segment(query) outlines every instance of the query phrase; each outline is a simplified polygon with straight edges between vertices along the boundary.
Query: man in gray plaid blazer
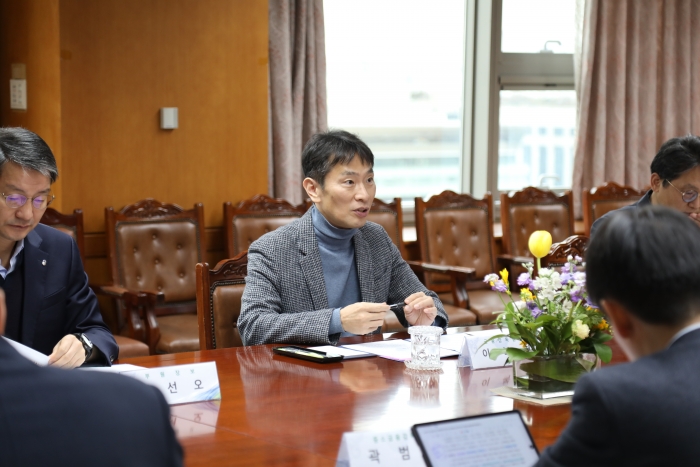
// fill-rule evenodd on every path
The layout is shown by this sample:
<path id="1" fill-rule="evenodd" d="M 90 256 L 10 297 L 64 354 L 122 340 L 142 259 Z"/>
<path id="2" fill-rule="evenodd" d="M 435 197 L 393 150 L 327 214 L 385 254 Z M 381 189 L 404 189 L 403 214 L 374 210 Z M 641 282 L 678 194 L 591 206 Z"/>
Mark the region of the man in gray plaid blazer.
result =
<path id="1" fill-rule="evenodd" d="M 302 160 L 305 177 L 303 185 L 314 205 L 303 217 L 260 238 L 251 245 L 248 251 L 248 273 L 238 325 L 244 345 L 271 343 L 336 344 L 340 336 L 380 333 L 384 315 L 395 302 L 404 305 L 392 308 L 403 326 L 418 325 L 447 326 L 448 318 L 436 294 L 426 289 L 403 259 L 383 228 L 366 220 L 376 191 L 373 173 L 374 156 L 366 144 L 354 135 L 344 131 L 332 131 L 313 136 L 304 149 Z"/>

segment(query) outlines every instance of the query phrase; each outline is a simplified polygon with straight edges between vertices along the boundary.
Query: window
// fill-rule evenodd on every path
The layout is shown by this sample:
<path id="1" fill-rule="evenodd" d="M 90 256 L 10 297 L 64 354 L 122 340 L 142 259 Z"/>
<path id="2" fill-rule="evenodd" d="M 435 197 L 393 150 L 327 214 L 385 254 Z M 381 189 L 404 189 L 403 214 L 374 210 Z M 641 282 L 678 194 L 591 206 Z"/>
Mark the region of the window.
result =
<path id="1" fill-rule="evenodd" d="M 502 0 L 500 12 L 500 58 L 497 68 L 499 90 L 498 95 L 498 164 L 496 185 L 499 191 L 517 190 L 527 186 L 539 186 L 554 189 L 567 189 L 571 187 L 576 119 L 576 97 L 573 88 L 573 59 L 575 20 L 575 0 Z M 530 155 L 531 147 L 539 148 L 537 161 L 532 160 Z M 510 156 L 514 153 L 523 153 L 521 160 Z M 495 23 L 499 20 L 497 12 L 494 16 Z M 517 134 L 512 131 L 516 128 L 521 131 Z M 529 133 L 521 132 L 528 127 Z"/>
<path id="2" fill-rule="evenodd" d="M 326 45 L 328 123 L 330 128 L 344 129 L 355 133 L 367 143 L 375 155 L 375 175 L 377 183 L 377 197 L 383 199 L 400 197 L 411 207 L 415 196 L 426 197 L 448 189 L 460 192 L 462 151 L 461 141 L 464 62 L 464 29 L 465 5 L 464 1 L 436 2 L 421 0 L 331 0 L 324 2 Z"/>

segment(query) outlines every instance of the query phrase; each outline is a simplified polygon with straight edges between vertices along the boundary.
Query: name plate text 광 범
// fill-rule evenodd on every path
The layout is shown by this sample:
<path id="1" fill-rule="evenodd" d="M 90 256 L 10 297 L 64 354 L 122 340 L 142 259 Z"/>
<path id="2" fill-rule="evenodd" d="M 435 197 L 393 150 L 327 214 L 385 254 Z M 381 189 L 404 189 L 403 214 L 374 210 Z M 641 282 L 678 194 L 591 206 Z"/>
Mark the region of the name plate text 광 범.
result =
<path id="1" fill-rule="evenodd" d="M 220 386 L 215 362 L 199 363 L 152 368 L 121 373 L 123 374 L 138 379 L 161 390 L 169 405 L 221 399 Z"/>

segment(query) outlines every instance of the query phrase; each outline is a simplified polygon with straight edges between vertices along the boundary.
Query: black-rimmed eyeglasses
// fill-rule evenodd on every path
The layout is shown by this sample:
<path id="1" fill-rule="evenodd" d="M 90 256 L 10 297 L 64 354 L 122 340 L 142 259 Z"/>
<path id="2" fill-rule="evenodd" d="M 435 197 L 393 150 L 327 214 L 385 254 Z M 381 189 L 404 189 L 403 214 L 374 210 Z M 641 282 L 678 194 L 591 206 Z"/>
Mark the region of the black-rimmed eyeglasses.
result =
<path id="1" fill-rule="evenodd" d="M 16 209 L 24 206 L 29 199 L 28 197 L 18 194 L 9 194 L 1 193 L 0 195 L 4 198 L 6 205 L 11 208 Z M 49 206 L 56 196 L 51 194 L 47 195 L 40 195 L 30 199 L 33 208 L 38 210 L 43 209 Z"/>

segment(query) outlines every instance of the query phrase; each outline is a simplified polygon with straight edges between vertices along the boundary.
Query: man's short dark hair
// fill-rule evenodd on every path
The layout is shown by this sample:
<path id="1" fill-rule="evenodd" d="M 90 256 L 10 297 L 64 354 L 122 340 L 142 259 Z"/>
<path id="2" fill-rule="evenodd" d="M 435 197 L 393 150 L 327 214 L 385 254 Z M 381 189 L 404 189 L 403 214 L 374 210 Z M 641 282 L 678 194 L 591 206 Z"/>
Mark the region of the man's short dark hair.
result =
<path id="1" fill-rule="evenodd" d="M 26 169 L 34 170 L 50 178 L 51 183 L 55 182 L 58 176 L 58 171 L 56 161 L 51 150 L 44 140 L 34 133 L 26 129 L 18 127 L 4 127 L 0 129 L 0 174 L 6 162 L 12 162 Z"/>
<path id="2" fill-rule="evenodd" d="M 688 170 L 700 165 L 700 138 L 693 135 L 673 138 L 663 143 L 651 164 L 651 173 L 657 173 L 663 182 L 663 186 L 668 186 L 668 180 L 672 181 L 679 177 Z"/>
<path id="3" fill-rule="evenodd" d="M 353 134 L 342 130 L 334 130 L 313 135 L 307 143 L 302 154 L 302 166 L 305 177 L 311 178 L 316 181 L 323 187 L 326 176 L 336 164 L 347 164 L 357 155 L 364 164 L 373 167 L 374 159 L 373 153 L 369 148 L 360 138 Z"/>
<path id="4" fill-rule="evenodd" d="M 682 324 L 700 311 L 700 227 L 685 214 L 663 206 L 650 206 L 641 208 L 626 210 L 617 213 L 601 226 L 591 240 L 586 255 L 587 288 L 592 301 L 599 304 L 602 299 L 614 300 L 626 307 L 628 311 L 647 323 L 670 325 Z"/>

